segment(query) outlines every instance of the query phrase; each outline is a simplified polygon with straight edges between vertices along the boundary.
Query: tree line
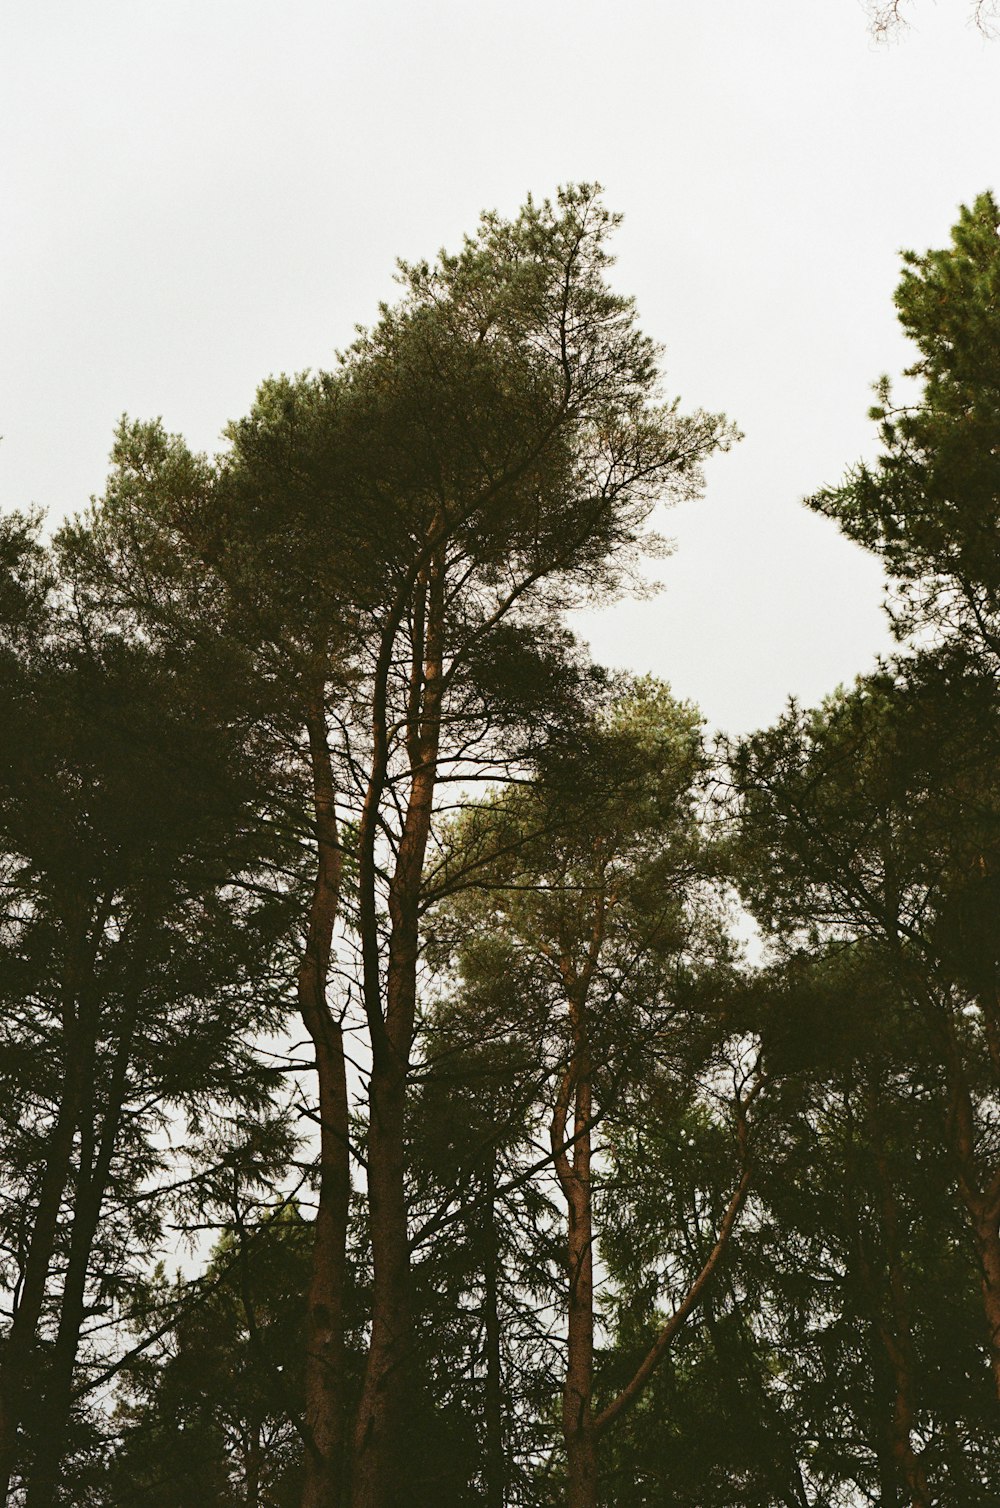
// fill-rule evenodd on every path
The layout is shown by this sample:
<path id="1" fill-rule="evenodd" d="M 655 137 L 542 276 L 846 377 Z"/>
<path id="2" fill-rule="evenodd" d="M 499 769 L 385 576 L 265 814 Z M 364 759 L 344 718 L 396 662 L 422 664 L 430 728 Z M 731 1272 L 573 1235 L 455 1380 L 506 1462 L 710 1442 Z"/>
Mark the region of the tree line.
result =
<path id="1" fill-rule="evenodd" d="M 569 609 L 629 590 L 658 541 L 653 511 L 702 491 L 704 462 L 740 438 L 730 421 L 665 396 L 659 351 L 608 278 L 615 218 L 588 184 L 504 218 L 488 213 L 458 251 L 399 268 L 400 294 L 326 373 L 269 379 L 213 459 L 153 423 L 122 420 L 105 495 L 46 539 L 39 517 L 15 512 L 0 520 L 2 1174 L 0 1178 L 0 1478 L 7 1501 L 31 1508 L 390 1508 L 398 1503 L 753 1508 L 994 1503 L 1000 1483 L 1000 1013 L 997 930 L 1000 862 L 1000 209 L 988 194 L 963 211 L 947 248 L 905 258 L 896 307 L 915 349 L 912 402 L 878 387 L 879 456 L 809 502 L 886 563 L 897 652 L 867 677 L 741 741 L 709 740 L 698 712 L 660 682 L 598 667 L 566 625 Z M 760 958 L 740 945 L 750 916 L 761 933 Z"/>

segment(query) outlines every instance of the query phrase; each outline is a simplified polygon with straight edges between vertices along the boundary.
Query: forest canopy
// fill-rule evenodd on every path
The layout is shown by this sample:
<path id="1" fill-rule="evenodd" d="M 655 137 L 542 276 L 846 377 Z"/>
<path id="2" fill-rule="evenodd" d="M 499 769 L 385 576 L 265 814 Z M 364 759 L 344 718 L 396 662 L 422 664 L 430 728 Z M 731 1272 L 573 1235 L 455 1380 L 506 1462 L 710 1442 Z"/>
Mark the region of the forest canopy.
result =
<path id="1" fill-rule="evenodd" d="M 614 215 L 588 183 L 504 217 L 488 212 L 456 251 L 398 267 L 399 296 L 327 371 L 269 378 L 211 458 L 152 420 L 121 421 L 105 495 L 50 536 L 30 512 L 0 518 L 0 1081 L 0 1490 L 24 1508 L 394 1508 L 394 1504 L 669 1508 L 988 1507 L 1000 1496 L 1000 211 L 989 193 L 962 210 L 948 247 L 904 256 L 896 310 L 914 352 L 908 403 L 877 385 L 878 454 L 808 501 L 885 564 L 896 651 L 870 674 L 738 741 L 717 738 L 664 681 L 599 666 L 571 627 L 571 609 L 634 589 L 667 506 L 703 495 L 705 463 L 741 438 L 733 422 L 670 396 L 659 350 L 611 279 Z"/>

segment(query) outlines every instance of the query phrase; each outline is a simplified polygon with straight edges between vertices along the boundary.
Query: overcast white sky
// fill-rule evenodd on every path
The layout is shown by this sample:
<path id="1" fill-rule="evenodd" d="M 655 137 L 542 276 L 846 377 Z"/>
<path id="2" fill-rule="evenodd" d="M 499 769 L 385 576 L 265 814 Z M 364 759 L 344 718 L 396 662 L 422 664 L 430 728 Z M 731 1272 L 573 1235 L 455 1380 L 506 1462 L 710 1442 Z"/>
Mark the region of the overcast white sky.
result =
<path id="1" fill-rule="evenodd" d="M 658 572 L 667 589 L 651 603 L 616 605 L 586 623 L 599 657 L 664 676 L 717 726 L 745 730 L 773 719 L 791 692 L 811 702 L 867 667 L 885 643 L 879 569 L 799 503 L 872 447 L 869 384 L 907 359 L 891 303 L 901 248 L 944 244 L 959 203 L 1000 184 L 1000 48 L 971 29 L 965 0 L 911 0 L 912 27 L 889 48 L 871 42 L 860 0 L 291 0 L 11 0 L 0 5 L 0 507 L 41 504 L 55 520 L 101 491 L 116 417 L 158 415 L 200 448 L 215 449 L 224 421 L 245 411 L 265 374 L 324 366 L 392 290 L 393 261 L 455 244 L 485 206 L 513 213 L 528 190 L 541 196 L 570 179 L 599 179 L 611 206 L 624 212 L 615 281 L 637 296 L 643 328 L 667 346 L 667 385 L 689 405 L 725 409 L 747 434 L 737 451 L 712 463 L 706 497 L 664 520 L 678 550 Z"/>

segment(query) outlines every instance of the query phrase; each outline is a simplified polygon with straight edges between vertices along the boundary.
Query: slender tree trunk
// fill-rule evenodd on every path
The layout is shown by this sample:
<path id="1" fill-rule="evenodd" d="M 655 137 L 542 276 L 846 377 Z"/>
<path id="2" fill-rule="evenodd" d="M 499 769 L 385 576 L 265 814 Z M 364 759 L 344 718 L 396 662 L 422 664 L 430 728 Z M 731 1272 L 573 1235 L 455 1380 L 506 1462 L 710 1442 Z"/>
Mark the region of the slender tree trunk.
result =
<path id="1" fill-rule="evenodd" d="M 1000 1400 L 1000 1231 L 998 1227 L 999 1212 L 986 1200 L 982 1200 L 971 1210 L 974 1239 L 979 1262 L 981 1295 L 986 1326 L 988 1353 L 996 1392 Z"/>
<path id="2" fill-rule="evenodd" d="M 310 702 L 306 719 L 312 773 L 317 865 L 305 945 L 298 976 L 298 1002 L 303 1023 L 313 1043 L 319 1094 L 320 1152 L 318 1208 L 315 1223 L 306 1316 L 305 1401 L 306 1456 L 302 1508 L 340 1508 L 345 1489 L 344 1304 L 348 1210 L 350 1190 L 349 1113 L 342 1028 L 332 1014 L 326 996 L 333 933 L 339 909 L 342 861 L 335 807 L 335 790 L 321 685 Z"/>
<path id="3" fill-rule="evenodd" d="M 60 1207 L 70 1174 L 74 1141 L 86 1088 L 85 1043 L 93 1033 L 93 1002 L 85 1002 L 106 917 L 106 905 L 103 901 L 92 915 L 71 927 L 63 992 L 63 1028 L 66 1063 L 61 1098 L 49 1142 L 18 1298 L 2 1355 L 0 1370 L 0 1500 L 7 1501 L 17 1456 L 18 1433 L 23 1420 L 25 1394 L 30 1378 L 34 1350 L 57 1236 Z"/>
<path id="4" fill-rule="evenodd" d="M 885 1242 L 891 1324 L 880 1321 L 881 1341 L 893 1373 L 895 1393 L 892 1422 L 892 1447 L 900 1478 L 905 1484 L 912 1508 L 932 1508 L 924 1467 L 913 1449 L 912 1438 L 915 1421 L 915 1366 L 908 1300 L 899 1231 L 898 1207 L 878 1122 L 878 1112 L 873 1093 L 869 1098 L 869 1133 L 874 1155 L 879 1209 Z"/>
<path id="5" fill-rule="evenodd" d="M 106 1105 L 99 1140 L 96 1135 L 93 1088 L 94 1056 L 92 1049 L 87 1056 L 88 1082 L 85 1102 L 81 1103 L 79 1165 L 66 1272 L 64 1278 L 57 1335 L 49 1360 L 42 1414 L 41 1448 L 35 1454 L 27 1494 L 27 1508 L 50 1508 L 55 1503 L 72 1402 L 73 1379 L 85 1313 L 86 1285 L 95 1238 L 110 1178 L 111 1165 L 119 1133 L 139 1002 L 135 996 L 124 1017 L 110 1075 Z"/>
<path id="6" fill-rule="evenodd" d="M 593 1308 L 593 1241 L 591 1175 L 591 1076 L 590 1055 L 580 1030 L 573 1066 L 574 1090 L 574 1139 L 571 1166 L 563 1185 L 568 1207 L 567 1253 L 569 1276 L 567 1347 L 567 1367 L 563 1394 L 562 1417 L 568 1472 L 567 1508 L 596 1508 L 597 1464 L 592 1408 L 594 1327 Z"/>
<path id="7" fill-rule="evenodd" d="M 985 1325 L 987 1352 L 997 1396 L 1000 1401 L 1000 1164 L 984 1171 L 979 1166 L 974 1106 L 953 1025 L 945 1016 L 935 1021 L 943 1042 L 949 1085 L 949 1105 L 948 1126 L 958 1171 L 959 1190 L 968 1215 L 980 1272 L 980 1287 Z"/>
<path id="8" fill-rule="evenodd" d="M 94 1174 L 94 1135 L 92 1125 L 92 1102 L 82 1107 L 78 1174 L 67 1260 L 56 1340 L 47 1361 L 44 1394 L 34 1428 L 35 1446 L 28 1481 L 27 1508 L 49 1508 L 55 1501 L 72 1395 L 72 1381 L 85 1311 L 86 1282 L 103 1191 L 96 1192 Z"/>
<path id="9" fill-rule="evenodd" d="M 443 689 L 444 558 L 438 551 L 417 591 L 420 612 L 415 620 L 407 730 L 410 777 L 408 799 L 389 892 L 390 931 L 383 1014 L 378 950 L 373 849 L 378 810 L 385 788 L 387 757 L 384 685 L 375 695 L 373 771 L 363 813 L 360 875 L 366 1012 L 372 1037 L 372 1066 L 369 1086 L 368 1187 L 373 1267 L 372 1326 L 361 1397 L 355 1422 L 351 1501 L 354 1508 L 395 1508 L 402 1500 L 403 1441 L 412 1354 L 409 1238 L 405 1183 L 405 1123 L 407 1090 L 415 1016 L 422 869 L 432 820 L 440 736 Z"/>
<path id="10" fill-rule="evenodd" d="M 503 1421 L 503 1389 L 499 1303 L 499 1260 L 495 1206 L 496 1158 L 493 1152 L 486 1162 L 483 1177 L 483 1233 L 485 1244 L 483 1308 L 486 1371 L 484 1409 L 485 1458 L 484 1463 L 485 1497 L 486 1508 L 504 1508 L 506 1496 L 506 1470 Z"/>
<path id="11" fill-rule="evenodd" d="M 593 1231 L 591 1170 L 593 1101 L 592 1070 L 586 1002 L 604 941 L 606 913 L 603 866 L 599 852 L 595 855 L 600 876 L 592 906 L 586 954 L 578 967 L 569 948 L 564 951 L 559 963 L 572 1033 L 571 1058 L 560 1087 L 551 1128 L 552 1156 L 568 1212 L 567 1249 L 568 1292 L 567 1301 L 567 1364 L 562 1403 L 562 1425 L 567 1461 L 567 1508 L 595 1508 L 597 1492 L 597 1433 L 592 1409 L 594 1336 L 593 1299 Z M 571 1103 L 574 1111 L 571 1153 L 567 1150 L 566 1127 Z"/>
<path id="12" fill-rule="evenodd" d="M 260 1420 L 256 1419 L 251 1422 L 247 1445 L 245 1471 L 245 1508 L 259 1508 L 263 1457 Z"/>
<path id="13" fill-rule="evenodd" d="M 0 1383 L 0 1500 L 7 1502 L 17 1455 L 18 1433 L 23 1418 L 25 1390 L 28 1384 L 38 1326 L 56 1239 L 59 1208 L 68 1179 L 77 1118 L 76 1095 L 67 1092 L 63 1100 L 53 1131 L 42 1180 L 39 1201 L 26 1257 L 20 1294 L 4 1349 Z"/>
<path id="14" fill-rule="evenodd" d="M 897 1329 L 898 1319 L 890 1297 L 890 1317 L 884 1313 L 884 1283 L 876 1277 L 860 1225 L 856 1219 L 856 1240 L 860 1286 L 868 1319 L 873 1386 L 878 1406 L 874 1442 L 879 1481 L 879 1505 L 896 1508 L 904 1490 L 912 1508 L 931 1508 L 922 1468 L 915 1457 L 910 1440 L 913 1417 L 912 1394 L 912 1374 L 908 1364 L 905 1341 Z"/>
<path id="15" fill-rule="evenodd" d="M 875 1448 L 879 1495 L 878 1502 L 879 1508 L 899 1508 L 899 1477 L 893 1443 L 891 1426 L 881 1417 L 877 1422 Z M 886 1393 L 891 1392 L 891 1384 L 885 1389 Z M 883 1367 L 875 1371 L 885 1372 Z M 882 1398 L 879 1402 L 881 1411 Z M 887 1374 L 885 1380 L 888 1385 Z M 875 1345 L 879 1344 L 876 1338 Z"/>
<path id="16" fill-rule="evenodd" d="M 402 1123 L 405 1112 L 406 1075 L 402 1064 L 391 1062 L 372 1072 L 368 1150 L 368 1184 L 373 1265 L 373 1308 L 371 1337 L 355 1435 L 352 1488 L 354 1508 L 388 1508 L 399 1499 L 399 1472 L 403 1466 L 401 1437 L 407 1399 L 412 1346 L 409 1271 L 408 1227 L 404 1188 L 404 1143 Z"/>

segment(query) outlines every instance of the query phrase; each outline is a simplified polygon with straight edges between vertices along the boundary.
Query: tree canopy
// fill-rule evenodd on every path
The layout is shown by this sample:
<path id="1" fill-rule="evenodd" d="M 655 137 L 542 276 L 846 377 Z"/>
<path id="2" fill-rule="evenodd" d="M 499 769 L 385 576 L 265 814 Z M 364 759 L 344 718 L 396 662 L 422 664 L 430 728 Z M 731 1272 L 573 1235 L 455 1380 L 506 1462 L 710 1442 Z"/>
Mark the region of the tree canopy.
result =
<path id="1" fill-rule="evenodd" d="M 1000 210 L 988 193 L 962 212 L 948 248 L 905 256 L 896 308 L 917 353 L 900 403 L 886 378 L 877 391 L 879 455 L 809 501 L 886 562 L 897 651 L 872 673 L 738 741 L 715 740 L 664 682 L 594 665 L 567 611 L 633 589 L 666 506 L 702 493 L 705 462 L 738 438 L 730 421 L 666 397 L 659 350 L 611 279 L 614 217 L 590 184 L 481 222 L 457 251 L 399 268 L 399 296 L 326 372 L 268 378 L 216 457 L 199 456 L 157 421 L 121 421 L 105 495 L 48 541 L 30 513 L 0 519 L 0 1084 L 1 1477 L 11 1505 L 83 1508 L 394 1508 L 398 1504 L 837 1508 L 992 1504 L 1000 1488 L 1000 701 L 1000 435 Z"/>

